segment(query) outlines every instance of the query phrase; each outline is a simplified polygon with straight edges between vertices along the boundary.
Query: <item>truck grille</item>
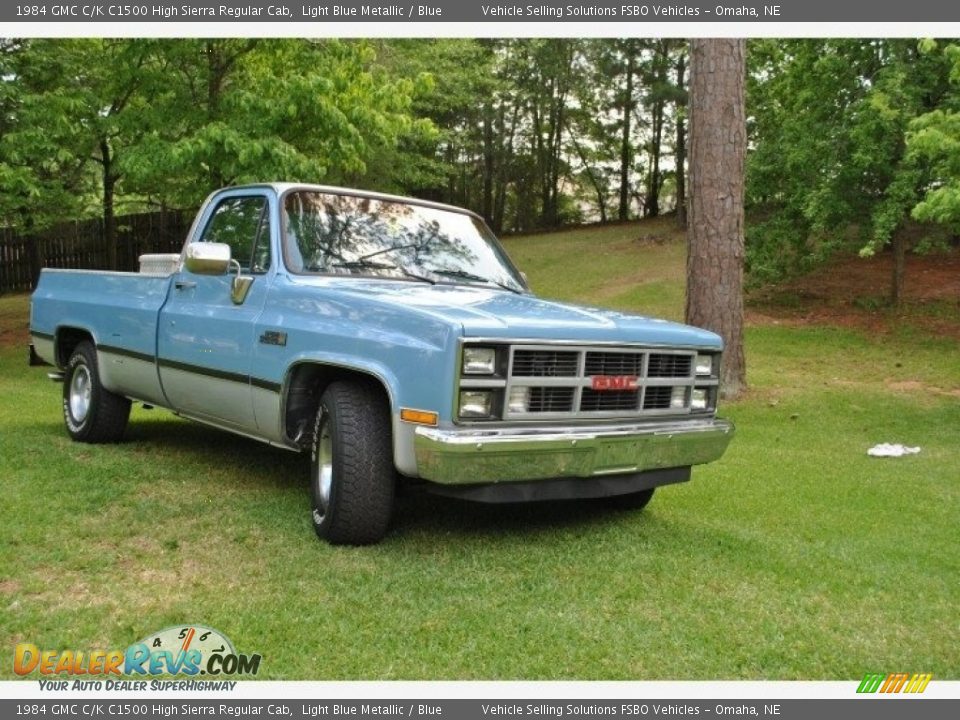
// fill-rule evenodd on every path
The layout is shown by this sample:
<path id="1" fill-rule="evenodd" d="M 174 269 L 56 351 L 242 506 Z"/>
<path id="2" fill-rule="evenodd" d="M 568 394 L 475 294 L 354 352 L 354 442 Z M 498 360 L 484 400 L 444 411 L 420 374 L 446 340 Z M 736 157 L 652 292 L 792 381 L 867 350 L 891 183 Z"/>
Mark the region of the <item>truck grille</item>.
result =
<path id="1" fill-rule="evenodd" d="M 638 376 L 642 374 L 642 367 L 644 355 L 639 353 L 586 352 L 585 373 L 590 376 L 597 375 L 631 375 Z"/>
<path id="2" fill-rule="evenodd" d="M 650 353 L 649 358 L 647 377 L 654 378 L 660 378 L 683 377 L 690 375 L 691 371 L 693 357 L 690 355 L 677 355 L 661 353 Z"/>
<path id="3" fill-rule="evenodd" d="M 567 387 L 532 387 L 529 398 L 527 405 L 529 412 L 543 413 L 548 412 L 570 412 L 573 407 L 575 389 Z"/>
<path id="4" fill-rule="evenodd" d="M 581 411 L 588 412 L 636 411 L 638 407 L 640 392 L 636 390 L 630 391 L 613 391 L 599 392 L 589 388 L 583 388 L 580 407 Z"/>
<path id="5" fill-rule="evenodd" d="M 545 350 L 516 350 L 513 358 L 512 375 L 518 377 L 568 377 L 577 375 L 579 356 L 577 352 Z"/>
<path id="6" fill-rule="evenodd" d="M 670 405 L 673 388 L 668 386 L 647 387 L 644 397 L 643 408 L 646 410 L 669 409 Z"/>
<path id="7" fill-rule="evenodd" d="M 684 414 L 689 412 L 690 391 L 694 384 L 694 352 L 685 350 L 581 348 L 538 346 L 514 346 L 510 353 L 505 391 L 510 400 L 503 419 L 619 417 L 641 417 L 647 415 Z"/>

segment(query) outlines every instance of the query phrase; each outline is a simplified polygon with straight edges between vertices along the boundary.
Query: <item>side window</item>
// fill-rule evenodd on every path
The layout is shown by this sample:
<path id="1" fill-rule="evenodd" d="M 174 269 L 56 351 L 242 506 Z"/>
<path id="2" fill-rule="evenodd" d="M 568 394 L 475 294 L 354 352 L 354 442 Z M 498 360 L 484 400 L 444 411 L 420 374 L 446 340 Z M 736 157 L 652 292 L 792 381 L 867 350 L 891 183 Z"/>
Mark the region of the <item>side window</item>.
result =
<path id="1" fill-rule="evenodd" d="M 238 261 L 244 272 L 266 272 L 270 265 L 270 247 L 269 218 L 267 210 L 267 199 L 262 196 L 250 196 L 224 199 L 218 204 L 203 233 L 200 241 L 224 243 L 231 247 L 231 257 Z"/>

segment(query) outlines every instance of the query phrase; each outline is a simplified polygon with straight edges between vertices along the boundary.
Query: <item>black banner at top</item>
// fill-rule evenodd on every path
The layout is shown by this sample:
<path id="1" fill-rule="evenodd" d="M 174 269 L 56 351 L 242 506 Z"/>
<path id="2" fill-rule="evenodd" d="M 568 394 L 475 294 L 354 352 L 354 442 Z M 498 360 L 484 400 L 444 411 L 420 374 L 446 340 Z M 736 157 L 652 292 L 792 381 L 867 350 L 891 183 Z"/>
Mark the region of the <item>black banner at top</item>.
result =
<path id="1" fill-rule="evenodd" d="M 595 22 L 620 23 L 698 23 L 869 22 L 960 22 L 960 4 L 935 0 L 913 0 L 909 3 L 881 0 L 865 3 L 844 3 L 833 0 L 783 0 L 732 2 L 642 2 L 638 0 L 483 0 L 408 0 L 371 2 L 352 0 L 222 0 L 151 0 L 119 2 L 33 0 L 1 4 L 0 22 L 9 23 L 244 23 L 420 23 L 424 22 L 513 23 L 572 23 Z"/>

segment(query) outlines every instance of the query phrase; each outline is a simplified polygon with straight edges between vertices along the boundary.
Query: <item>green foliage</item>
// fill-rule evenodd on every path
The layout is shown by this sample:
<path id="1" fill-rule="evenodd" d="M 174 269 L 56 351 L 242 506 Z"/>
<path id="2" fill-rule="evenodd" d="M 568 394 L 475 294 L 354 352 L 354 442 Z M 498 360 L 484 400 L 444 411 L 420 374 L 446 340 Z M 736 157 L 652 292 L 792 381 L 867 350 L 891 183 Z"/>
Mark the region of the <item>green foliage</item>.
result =
<path id="1" fill-rule="evenodd" d="M 832 40 L 756 41 L 751 44 L 748 104 L 753 151 L 749 154 L 747 197 L 761 219 L 748 229 L 747 264 L 755 279 L 771 279 L 809 267 L 841 247 L 855 247 L 868 256 L 884 246 L 902 228 L 928 180 L 928 166 L 917 161 L 919 154 L 906 152 L 906 133 L 915 119 L 943 102 L 949 68 L 940 55 L 921 51 L 915 40 Z"/>
<path id="2" fill-rule="evenodd" d="M 467 206 L 483 214 L 496 230 L 552 226 L 610 213 L 620 205 L 627 214 L 659 211 L 664 187 L 677 187 L 668 158 L 674 120 L 686 94 L 673 64 L 684 54 L 684 43 L 675 40 L 465 39 L 318 40 L 218 38 L 192 39 L 42 39 L 0 42 L 0 221 L 27 231 L 60 219 L 94 215 L 105 217 L 155 206 L 194 207 L 211 189 L 228 184 L 271 179 L 312 181 L 396 191 Z"/>
<path id="3" fill-rule="evenodd" d="M 415 122 L 410 115 L 413 80 L 388 79 L 373 73 L 374 50 L 364 42 L 267 40 L 180 40 L 162 46 L 174 78 L 180 79 L 163 99 L 165 107 L 153 107 L 163 117 L 175 117 L 175 122 L 157 128 L 140 146 L 130 165 L 131 179 L 143 193 L 163 192 L 165 201 L 183 205 L 196 204 L 211 187 L 276 178 L 292 181 L 336 183 L 346 177 L 364 175 L 367 161 L 384 148 L 393 148 L 401 136 L 429 130 L 429 124 Z"/>
<path id="4" fill-rule="evenodd" d="M 90 179 L 86 172 L 88 155 L 93 152 L 92 137 L 83 127 L 90 121 L 88 106 L 92 100 L 85 83 L 64 75 L 64 69 L 79 53 L 82 44 L 66 40 L 56 52 L 50 43 L 42 41 L 4 41 L 0 61 L 3 114 L 3 124 L 0 134 L 0 216 L 7 226 L 39 230 L 64 214 L 68 216 L 83 213 L 91 193 Z"/>
<path id="5" fill-rule="evenodd" d="M 77 40 L 36 40 L 4 44 L 0 102 L 6 110 L 0 138 L 0 215 L 11 225 L 39 224 L 92 211 L 113 212 L 114 196 L 173 206 L 195 206 L 214 186 L 270 179 L 337 182 L 364 175 L 370 160 L 397 147 L 402 139 L 430 137 L 433 125 L 412 115 L 412 97 L 425 82 L 376 72 L 374 47 L 362 41 L 256 40 L 252 39 L 124 40 L 81 39 Z"/>
<path id="6" fill-rule="evenodd" d="M 923 164 L 928 168 L 930 179 L 924 190 L 923 196 L 913 209 L 912 214 L 916 220 L 943 223 L 956 233 L 960 228 L 960 45 L 949 44 L 941 50 L 934 41 L 928 41 L 924 46 L 924 50 L 929 56 L 941 57 L 950 64 L 950 88 L 941 107 L 935 109 L 918 117 L 911 122 L 907 140 L 910 156 L 918 164 Z"/>

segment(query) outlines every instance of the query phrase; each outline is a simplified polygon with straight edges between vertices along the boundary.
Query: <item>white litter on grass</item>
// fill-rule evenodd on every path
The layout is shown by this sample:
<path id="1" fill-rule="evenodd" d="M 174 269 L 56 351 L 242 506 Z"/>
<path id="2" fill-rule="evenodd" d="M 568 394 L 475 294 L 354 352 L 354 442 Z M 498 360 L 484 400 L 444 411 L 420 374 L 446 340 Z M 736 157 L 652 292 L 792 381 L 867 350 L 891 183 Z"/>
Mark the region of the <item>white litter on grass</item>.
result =
<path id="1" fill-rule="evenodd" d="M 921 447 L 909 447 L 901 444 L 881 443 L 869 449 L 866 454 L 875 457 L 901 457 L 906 455 L 920 453 Z"/>

